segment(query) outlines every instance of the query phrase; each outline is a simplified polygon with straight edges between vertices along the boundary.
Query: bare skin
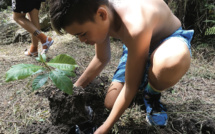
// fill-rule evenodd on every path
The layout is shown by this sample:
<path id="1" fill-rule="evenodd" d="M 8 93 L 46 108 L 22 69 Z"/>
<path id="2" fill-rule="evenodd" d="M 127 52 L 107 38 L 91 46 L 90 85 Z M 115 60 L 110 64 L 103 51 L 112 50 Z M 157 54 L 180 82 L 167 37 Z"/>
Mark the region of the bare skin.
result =
<path id="1" fill-rule="evenodd" d="M 34 8 L 31 12 L 27 13 L 29 19 L 26 18 L 26 13 L 18 13 L 14 12 L 13 15 L 14 20 L 21 26 L 30 33 L 31 33 L 32 40 L 32 44 L 36 47 L 38 46 L 38 43 L 39 41 L 37 37 L 32 34 L 35 32 L 35 31 L 40 29 L 39 18 L 39 10 L 35 9 Z"/>
<path id="2" fill-rule="evenodd" d="M 97 11 L 95 18 L 95 22 L 87 22 L 82 25 L 74 23 L 69 26 L 65 27 L 65 31 L 73 35 L 78 35 L 80 40 L 89 44 L 95 44 L 95 56 L 85 71 L 74 85 L 79 86 L 85 86 L 97 76 L 103 69 L 110 59 L 109 35 L 120 39 L 124 42 L 128 49 L 128 55 L 125 76 L 125 83 L 112 82 L 105 99 L 105 104 L 107 108 L 112 109 L 110 115 L 103 124 L 97 130 L 94 134 L 104 134 L 109 132 L 109 131 L 125 110 L 129 105 L 136 94 L 143 74 L 150 46 L 153 46 L 163 39 L 169 36 L 181 26 L 180 22 L 172 13 L 166 4 L 161 0 L 136 0 L 132 1 L 128 0 L 124 0 L 122 5 L 113 7 L 119 16 L 121 23 L 120 29 L 117 32 L 114 27 L 114 17 L 113 10 L 105 6 L 101 6 Z M 149 81 L 153 87 L 160 91 L 162 91 L 176 84 L 189 68 L 190 64 L 190 54 L 187 45 L 183 42 L 175 38 L 172 38 L 162 43 L 151 55 L 151 66 L 149 70 Z"/>

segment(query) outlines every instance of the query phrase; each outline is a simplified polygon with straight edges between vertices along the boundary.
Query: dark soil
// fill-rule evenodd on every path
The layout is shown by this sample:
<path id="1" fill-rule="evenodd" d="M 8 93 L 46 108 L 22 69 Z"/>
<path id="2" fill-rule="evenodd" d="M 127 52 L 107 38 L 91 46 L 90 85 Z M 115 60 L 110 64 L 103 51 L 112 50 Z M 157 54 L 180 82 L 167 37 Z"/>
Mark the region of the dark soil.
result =
<path id="1" fill-rule="evenodd" d="M 41 92 L 36 92 L 35 94 L 42 97 L 48 98 L 49 102 L 50 109 L 50 113 L 49 122 L 36 122 L 26 127 L 21 128 L 20 134 L 32 134 L 30 133 L 39 134 L 76 134 L 78 128 L 80 134 L 91 134 L 104 122 L 110 112 L 104 108 L 103 101 L 105 96 L 105 90 L 109 84 L 108 77 L 98 77 L 90 84 L 85 88 L 75 87 L 72 95 L 69 95 L 59 90 L 54 87 L 48 87 L 45 91 Z M 161 128 L 151 127 L 145 124 L 138 126 L 130 119 L 130 126 L 124 127 L 118 127 L 118 134 L 125 134 L 130 133 L 134 134 L 157 133 L 163 133 L 161 134 L 170 133 L 183 133 L 185 132 L 189 134 L 215 134 L 215 121 L 208 119 L 201 123 L 194 119 L 188 119 L 187 117 L 184 119 L 172 120 L 170 117 L 169 122 L 172 122 L 170 127 L 166 127 Z M 134 104 L 141 104 L 142 102 L 141 91 L 133 101 L 130 107 Z M 94 113 L 89 114 L 89 109 L 87 109 L 87 105 L 91 107 Z M 144 105 L 142 109 L 144 112 Z M 77 72 L 76 70 L 76 74 L 79 75 Z M 109 133 L 114 133 L 113 131 Z"/>
<path id="2" fill-rule="evenodd" d="M 49 102 L 50 110 L 50 114 L 51 114 L 49 118 L 50 122 L 36 122 L 31 125 L 20 130 L 20 134 L 40 133 L 41 134 L 74 134 L 78 126 L 80 130 L 80 133 L 92 133 L 105 119 L 108 115 L 108 113 L 105 109 L 103 103 L 105 91 L 105 86 L 108 85 L 108 77 L 98 77 L 90 84 L 86 88 L 76 87 L 73 90 L 73 94 L 71 95 L 64 93 L 60 90 L 56 89 L 55 87 L 51 87 L 47 88 L 44 92 L 36 92 L 36 96 L 37 95 L 48 98 Z M 93 112 L 90 116 L 88 108 L 86 107 L 89 106 L 92 108 Z"/>

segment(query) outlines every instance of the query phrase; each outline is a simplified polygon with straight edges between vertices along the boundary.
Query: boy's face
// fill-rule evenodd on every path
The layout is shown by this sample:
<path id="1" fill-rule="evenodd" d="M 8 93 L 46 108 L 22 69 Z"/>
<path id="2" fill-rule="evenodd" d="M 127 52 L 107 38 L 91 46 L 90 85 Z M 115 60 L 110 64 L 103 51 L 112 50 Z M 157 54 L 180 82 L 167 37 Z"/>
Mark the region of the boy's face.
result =
<path id="1" fill-rule="evenodd" d="M 65 28 L 64 30 L 68 33 L 72 35 L 77 35 L 79 38 L 81 42 L 85 42 L 87 44 L 94 45 L 95 43 L 100 44 L 104 42 L 107 39 L 109 31 L 110 22 L 107 16 L 107 12 L 103 9 L 102 8 L 100 12 L 98 8 L 98 10 L 94 18 L 95 20 L 94 22 L 90 21 L 84 22 L 86 23 L 80 24 L 75 22 L 70 25 L 66 27 Z"/>

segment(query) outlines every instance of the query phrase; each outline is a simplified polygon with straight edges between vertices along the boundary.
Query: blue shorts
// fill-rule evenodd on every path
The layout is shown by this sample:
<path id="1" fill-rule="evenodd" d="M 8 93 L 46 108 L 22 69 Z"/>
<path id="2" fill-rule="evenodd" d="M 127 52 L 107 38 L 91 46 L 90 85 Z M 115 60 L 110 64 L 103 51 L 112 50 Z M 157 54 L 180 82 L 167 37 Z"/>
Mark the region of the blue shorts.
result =
<path id="1" fill-rule="evenodd" d="M 146 85 L 148 82 L 148 70 L 150 66 L 150 57 L 153 51 L 162 43 L 166 40 L 171 38 L 175 38 L 179 39 L 183 41 L 187 44 L 187 45 L 189 49 L 191 57 L 192 56 L 191 49 L 191 45 L 190 43 L 193 37 L 194 31 L 192 30 L 183 30 L 180 26 L 180 28 L 176 30 L 173 34 L 166 38 L 160 41 L 161 42 L 157 44 L 156 47 L 152 48 L 150 48 L 149 53 L 148 59 L 147 60 L 147 64 L 146 64 L 144 73 L 141 84 L 139 88 L 139 89 L 143 89 Z M 120 59 L 120 61 L 116 71 L 115 72 L 113 77 L 112 82 L 120 82 L 124 83 L 125 81 L 125 75 L 126 63 L 128 54 L 128 50 L 126 46 L 124 44 L 123 47 L 123 53 Z"/>

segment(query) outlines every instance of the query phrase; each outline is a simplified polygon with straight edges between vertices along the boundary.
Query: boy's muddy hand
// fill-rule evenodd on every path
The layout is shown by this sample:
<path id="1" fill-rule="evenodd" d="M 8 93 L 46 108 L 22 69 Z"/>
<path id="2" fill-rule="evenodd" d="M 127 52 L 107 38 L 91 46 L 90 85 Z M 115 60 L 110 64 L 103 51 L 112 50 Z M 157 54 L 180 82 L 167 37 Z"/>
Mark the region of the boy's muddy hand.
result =
<path id="1" fill-rule="evenodd" d="M 108 129 L 103 125 L 102 125 L 93 133 L 96 134 L 107 134 L 108 133 Z"/>

